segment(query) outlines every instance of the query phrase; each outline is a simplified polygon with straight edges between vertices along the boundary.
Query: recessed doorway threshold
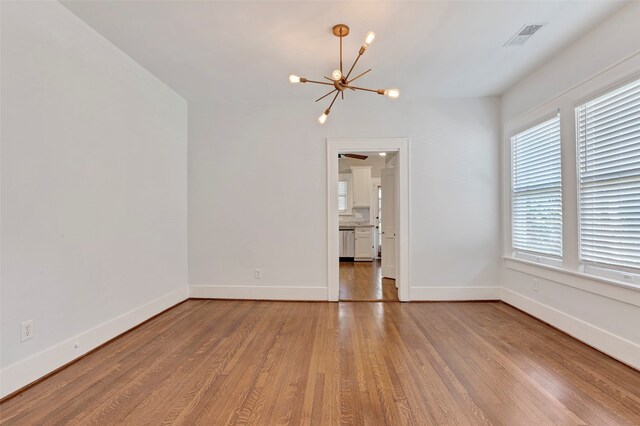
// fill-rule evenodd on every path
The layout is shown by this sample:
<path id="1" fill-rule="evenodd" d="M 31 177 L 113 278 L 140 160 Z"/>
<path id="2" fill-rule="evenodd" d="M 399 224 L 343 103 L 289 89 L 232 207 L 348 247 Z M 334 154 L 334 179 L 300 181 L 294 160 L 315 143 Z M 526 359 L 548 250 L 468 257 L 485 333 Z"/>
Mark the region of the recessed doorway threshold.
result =
<path id="1" fill-rule="evenodd" d="M 339 301 L 344 302 L 380 302 L 399 301 L 395 280 L 382 277 L 381 261 L 375 258 L 373 261 L 363 262 L 354 262 L 342 261 L 339 265 L 340 287 Z"/>

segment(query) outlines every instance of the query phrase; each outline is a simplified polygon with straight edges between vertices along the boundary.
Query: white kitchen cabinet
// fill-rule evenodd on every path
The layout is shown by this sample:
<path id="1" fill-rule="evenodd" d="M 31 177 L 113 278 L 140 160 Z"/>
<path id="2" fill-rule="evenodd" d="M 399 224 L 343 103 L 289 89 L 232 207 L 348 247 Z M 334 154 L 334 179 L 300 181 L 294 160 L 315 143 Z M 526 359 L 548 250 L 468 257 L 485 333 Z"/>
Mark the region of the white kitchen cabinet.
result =
<path id="1" fill-rule="evenodd" d="M 355 247 L 354 260 L 359 261 L 372 261 L 373 257 L 373 231 L 372 227 L 365 227 L 361 228 L 355 228 Z"/>
<path id="2" fill-rule="evenodd" d="M 352 207 L 360 208 L 364 207 L 369 208 L 371 204 L 371 166 L 351 166 L 352 176 Z"/>

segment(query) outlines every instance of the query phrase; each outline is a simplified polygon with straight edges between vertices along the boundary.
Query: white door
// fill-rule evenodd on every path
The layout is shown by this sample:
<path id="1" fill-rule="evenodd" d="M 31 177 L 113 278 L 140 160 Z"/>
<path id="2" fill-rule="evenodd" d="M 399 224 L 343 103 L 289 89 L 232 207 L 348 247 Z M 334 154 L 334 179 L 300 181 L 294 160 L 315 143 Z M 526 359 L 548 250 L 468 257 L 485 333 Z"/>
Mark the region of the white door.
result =
<path id="1" fill-rule="evenodd" d="M 381 170 L 382 202 L 381 214 L 382 220 L 382 248 L 381 252 L 382 270 L 382 276 L 388 278 L 396 279 L 396 213 L 395 209 L 396 205 L 396 189 L 395 168 L 386 168 Z"/>

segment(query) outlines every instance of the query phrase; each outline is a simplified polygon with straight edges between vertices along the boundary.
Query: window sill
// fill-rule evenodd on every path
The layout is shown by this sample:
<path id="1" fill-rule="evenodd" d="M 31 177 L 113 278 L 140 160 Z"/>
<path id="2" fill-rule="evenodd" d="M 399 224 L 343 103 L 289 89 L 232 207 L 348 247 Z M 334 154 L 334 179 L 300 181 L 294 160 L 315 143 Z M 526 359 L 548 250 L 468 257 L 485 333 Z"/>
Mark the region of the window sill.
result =
<path id="1" fill-rule="evenodd" d="M 552 257 L 545 255 L 538 254 L 534 254 L 522 251 L 515 251 L 511 257 L 512 259 L 532 263 L 530 264 L 549 266 L 553 267 L 557 269 L 562 269 L 563 262 L 562 258 L 556 257 Z"/>
<path id="2" fill-rule="evenodd" d="M 545 279 L 546 280 L 569 286 L 615 300 L 634 305 L 640 307 L 640 286 L 599 276 L 578 271 L 571 270 L 536 262 L 508 256 L 502 256 L 506 268 Z"/>

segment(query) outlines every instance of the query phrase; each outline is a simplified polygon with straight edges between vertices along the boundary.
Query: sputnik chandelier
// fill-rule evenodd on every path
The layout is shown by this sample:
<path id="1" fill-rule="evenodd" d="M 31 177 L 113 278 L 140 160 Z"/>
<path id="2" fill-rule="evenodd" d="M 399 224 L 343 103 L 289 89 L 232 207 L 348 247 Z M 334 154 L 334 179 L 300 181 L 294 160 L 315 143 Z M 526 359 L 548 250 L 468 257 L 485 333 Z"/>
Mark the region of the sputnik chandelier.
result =
<path id="1" fill-rule="evenodd" d="M 375 38 L 375 32 L 369 31 L 366 35 L 364 43 L 361 47 L 357 56 L 353 64 L 345 76 L 343 70 L 342 50 L 343 38 L 349 34 L 349 27 L 344 24 L 338 24 L 333 27 L 332 33 L 340 39 L 340 50 L 339 69 L 334 70 L 331 74 L 331 77 L 323 77 L 330 82 L 310 80 L 304 77 L 300 77 L 295 75 L 290 75 L 288 80 L 292 83 L 311 83 L 323 85 L 333 86 L 334 89 L 317 99 L 315 103 L 334 93 L 335 95 L 329 106 L 317 120 L 322 124 L 324 124 L 339 94 L 344 101 L 344 92 L 347 88 L 353 91 L 365 91 L 372 92 L 392 98 L 399 98 L 399 89 L 370 89 L 351 85 L 354 81 L 371 71 L 371 68 L 350 79 L 350 76 L 360 58 Z"/>

